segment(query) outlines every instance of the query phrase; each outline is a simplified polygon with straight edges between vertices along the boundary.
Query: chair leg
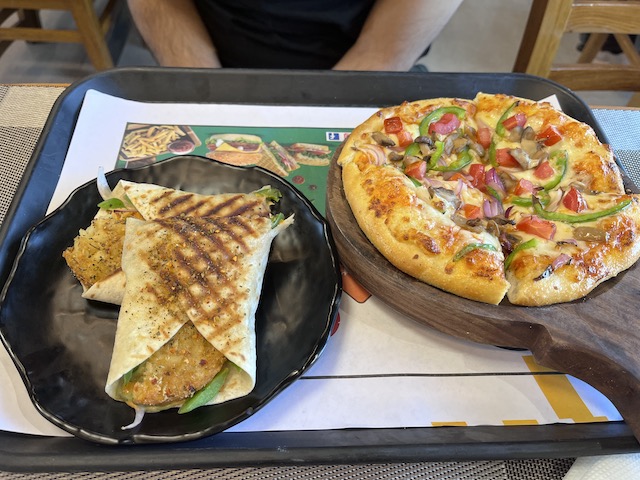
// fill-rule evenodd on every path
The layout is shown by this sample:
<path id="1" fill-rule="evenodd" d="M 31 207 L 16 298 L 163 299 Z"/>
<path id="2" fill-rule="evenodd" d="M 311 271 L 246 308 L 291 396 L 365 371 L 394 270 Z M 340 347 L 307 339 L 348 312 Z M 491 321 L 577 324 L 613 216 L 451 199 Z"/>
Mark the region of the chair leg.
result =
<path id="1" fill-rule="evenodd" d="M 590 33 L 588 39 L 585 43 L 581 53 L 576 63 L 591 63 L 602 48 L 607 39 L 608 35 L 607 33 Z"/>
<path id="2" fill-rule="evenodd" d="M 555 56 L 570 15 L 572 6 L 572 0 L 533 0 L 529 17 L 514 67 L 514 71 L 527 73 L 544 77 L 548 76 Z"/>
<path id="3" fill-rule="evenodd" d="M 94 66 L 98 70 L 105 70 L 113 67 L 113 61 L 106 42 L 105 35 L 101 27 L 100 22 L 94 8 L 92 0 L 74 0 L 72 3 L 72 13 L 78 29 L 80 33 L 89 58 Z"/>
<path id="4" fill-rule="evenodd" d="M 624 34 L 614 34 L 614 38 L 615 37 L 623 52 L 631 64 L 636 66 L 640 66 L 640 55 L 638 52 L 634 43 L 628 35 Z"/>

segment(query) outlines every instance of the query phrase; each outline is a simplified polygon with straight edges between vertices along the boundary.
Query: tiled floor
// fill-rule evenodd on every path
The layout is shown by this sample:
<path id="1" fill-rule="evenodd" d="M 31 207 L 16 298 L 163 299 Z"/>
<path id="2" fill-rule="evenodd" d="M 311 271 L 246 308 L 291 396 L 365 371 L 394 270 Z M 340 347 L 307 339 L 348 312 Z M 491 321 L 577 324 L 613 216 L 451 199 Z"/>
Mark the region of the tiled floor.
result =
<path id="1" fill-rule="evenodd" d="M 421 60 L 431 71 L 450 72 L 511 72 L 532 0 L 467 0 L 462 5 L 432 47 L 428 55 Z M 94 70 L 81 46 L 73 44 L 55 44 L 14 42 L 0 59 L 0 83 L 71 83 L 92 74 Z M 129 33 L 127 41 L 116 66 L 147 66 L 156 64 L 133 27 Z M 580 96 L 590 105 L 627 105 L 630 93 L 608 92 L 579 92 Z M 73 22 L 68 14 L 51 10 L 43 12 L 42 21 L 46 27 L 73 28 Z M 570 61 L 577 56 L 578 35 L 564 35 L 558 61 Z M 104 0 L 97 0 L 98 5 Z"/>

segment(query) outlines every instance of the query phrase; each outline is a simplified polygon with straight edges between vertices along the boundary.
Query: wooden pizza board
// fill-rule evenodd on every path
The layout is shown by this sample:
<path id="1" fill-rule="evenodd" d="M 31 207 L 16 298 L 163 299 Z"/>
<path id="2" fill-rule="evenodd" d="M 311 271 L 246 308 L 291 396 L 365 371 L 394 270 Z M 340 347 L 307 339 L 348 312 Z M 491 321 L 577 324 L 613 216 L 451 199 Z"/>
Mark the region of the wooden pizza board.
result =
<path id="1" fill-rule="evenodd" d="M 573 302 L 544 307 L 525 307 L 512 305 L 506 299 L 499 305 L 491 305 L 465 299 L 430 286 L 407 275 L 397 269 L 380 254 L 361 231 L 345 198 L 340 167 L 336 164 L 337 152 L 328 172 L 326 214 L 343 267 L 371 293 L 396 310 L 420 323 L 451 335 L 479 343 L 530 350 L 537 362 L 541 365 L 573 376 L 586 382 L 604 394 L 615 406 L 634 433 L 635 437 L 640 440 L 640 269 L 637 265 L 600 285 L 584 299 Z"/>

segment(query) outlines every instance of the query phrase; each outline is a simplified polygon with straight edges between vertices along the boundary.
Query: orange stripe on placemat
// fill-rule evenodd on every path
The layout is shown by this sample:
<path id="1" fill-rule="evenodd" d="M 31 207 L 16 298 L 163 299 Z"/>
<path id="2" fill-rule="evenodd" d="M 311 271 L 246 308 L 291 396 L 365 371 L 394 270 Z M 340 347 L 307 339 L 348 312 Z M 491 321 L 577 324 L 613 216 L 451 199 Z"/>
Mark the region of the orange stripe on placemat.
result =
<path id="1" fill-rule="evenodd" d="M 606 417 L 600 416 L 594 416 L 589 410 L 565 374 L 559 374 L 557 375 L 538 375 L 534 376 L 535 379 L 542 392 L 557 415 L 561 419 L 571 419 L 576 423 L 599 422 L 609 421 Z M 555 372 L 553 371 L 536 363 L 532 356 L 522 356 L 531 373 Z"/>
<path id="2" fill-rule="evenodd" d="M 442 422 L 431 422 L 432 427 L 433 426 L 468 426 L 467 422 L 459 421 L 452 421 L 448 422 L 444 421 Z"/>

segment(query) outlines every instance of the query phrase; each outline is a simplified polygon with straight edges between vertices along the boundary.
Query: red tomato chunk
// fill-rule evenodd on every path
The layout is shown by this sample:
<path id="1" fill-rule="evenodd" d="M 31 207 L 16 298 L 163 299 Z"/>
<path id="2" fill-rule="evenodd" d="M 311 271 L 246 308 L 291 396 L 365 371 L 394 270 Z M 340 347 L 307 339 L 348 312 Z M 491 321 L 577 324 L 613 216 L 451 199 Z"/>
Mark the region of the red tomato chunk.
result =
<path id="1" fill-rule="evenodd" d="M 419 161 L 411 164 L 406 167 L 404 171 L 406 175 L 416 179 L 420 180 L 424 179 L 426 173 L 427 167 L 427 163 L 424 161 Z"/>
<path id="2" fill-rule="evenodd" d="M 524 127 L 527 119 L 525 114 L 521 113 L 518 113 L 508 118 L 502 122 L 503 125 L 507 130 L 511 130 L 517 126 L 520 127 Z"/>
<path id="3" fill-rule="evenodd" d="M 391 117 L 384 120 L 384 129 L 387 134 L 397 133 L 403 130 L 403 126 L 402 121 L 399 117 Z"/>
<path id="4" fill-rule="evenodd" d="M 496 161 L 500 166 L 507 167 L 519 167 L 520 165 L 514 157 L 510 153 L 510 148 L 502 148 L 496 150 Z"/>
<path id="5" fill-rule="evenodd" d="M 542 179 L 547 179 L 553 176 L 555 172 L 553 168 L 548 161 L 544 161 L 537 166 L 533 173 L 537 178 Z"/>
<path id="6" fill-rule="evenodd" d="M 403 129 L 397 133 L 398 145 L 401 147 L 406 147 L 412 143 L 413 143 L 413 138 L 410 132 L 407 131 Z"/>
<path id="7" fill-rule="evenodd" d="M 556 226 L 553 222 L 542 219 L 534 215 L 522 219 L 516 226 L 516 229 L 549 240 L 554 237 L 556 230 Z"/>
<path id="8" fill-rule="evenodd" d="M 569 191 L 566 193 L 562 199 L 562 203 L 566 208 L 575 212 L 581 212 L 587 208 L 587 204 L 582 194 L 575 188 L 571 187 Z"/>
<path id="9" fill-rule="evenodd" d="M 542 130 L 536 137 L 537 140 L 544 140 L 544 144 L 547 146 L 551 146 L 561 141 L 563 137 L 556 127 L 549 125 L 546 129 Z"/>

